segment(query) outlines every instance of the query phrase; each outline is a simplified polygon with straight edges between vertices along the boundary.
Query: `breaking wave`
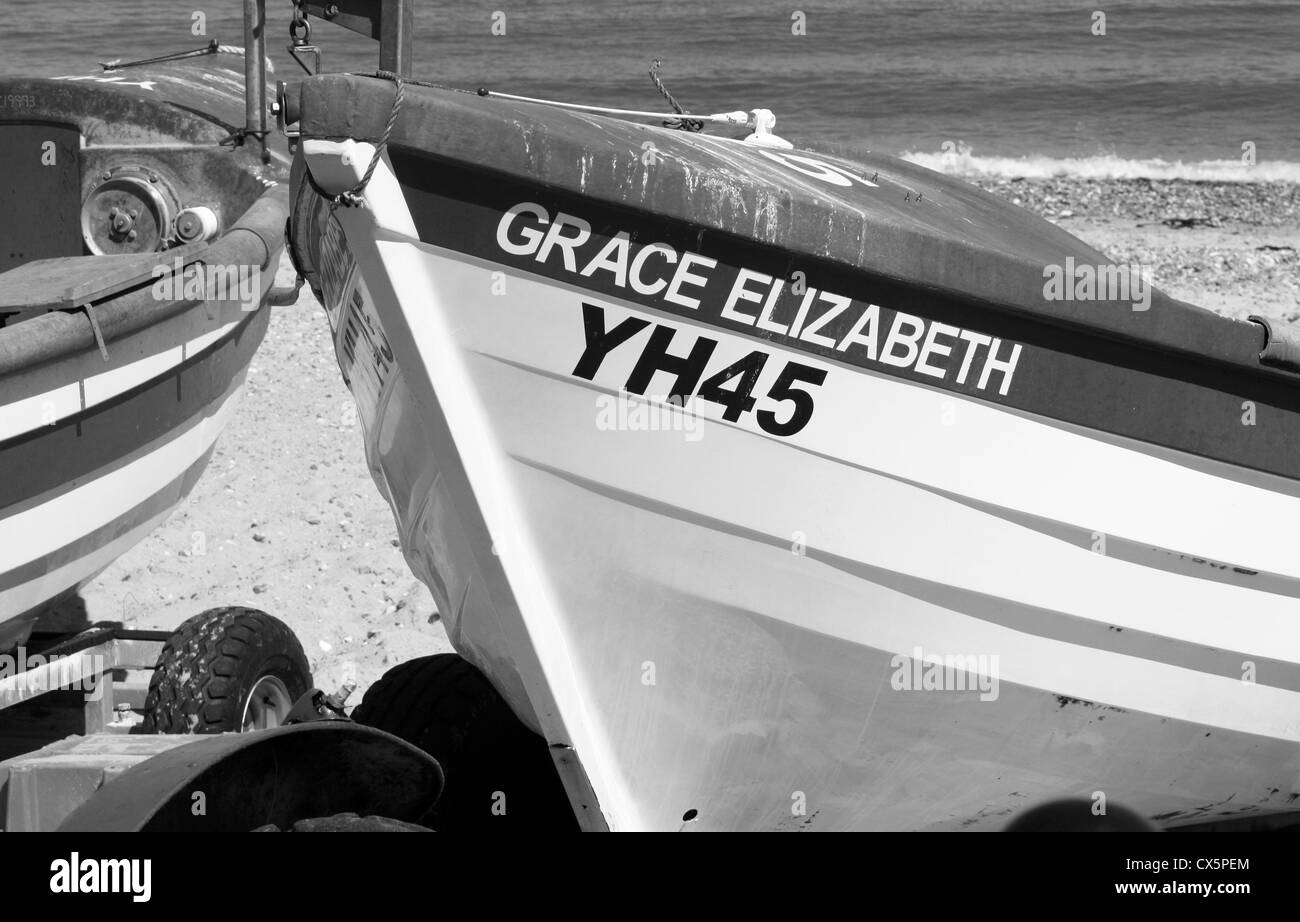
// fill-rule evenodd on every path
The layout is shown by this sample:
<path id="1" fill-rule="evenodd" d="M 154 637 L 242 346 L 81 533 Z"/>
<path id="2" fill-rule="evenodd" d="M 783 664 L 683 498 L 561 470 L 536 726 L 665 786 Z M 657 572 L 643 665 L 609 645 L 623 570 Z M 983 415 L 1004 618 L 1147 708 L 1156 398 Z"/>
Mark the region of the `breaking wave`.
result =
<path id="1" fill-rule="evenodd" d="M 933 170 L 957 176 L 1020 177 L 1032 179 L 1061 178 L 1096 179 L 1137 179 L 1259 183 L 1280 181 L 1300 183 L 1300 163 L 1284 161 L 1261 161 L 1251 166 L 1236 160 L 1215 160 L 1188 162 L 1153 159 L 1128 159 L 1112 155 L 1101 155 L 1077 158 L 976 156 L 970 149 L 959 146 L 957 150 L 933 153 L 910 151 L 899 155 L 904 159 Z"/>

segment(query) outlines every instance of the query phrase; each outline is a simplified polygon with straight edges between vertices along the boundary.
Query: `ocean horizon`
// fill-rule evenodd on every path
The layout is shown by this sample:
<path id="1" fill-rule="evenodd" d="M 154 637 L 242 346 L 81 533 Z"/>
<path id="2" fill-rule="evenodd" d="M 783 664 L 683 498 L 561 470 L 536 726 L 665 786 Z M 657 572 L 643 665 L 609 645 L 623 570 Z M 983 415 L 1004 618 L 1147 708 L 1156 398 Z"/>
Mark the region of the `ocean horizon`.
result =
<path id="1" fill-rule="evenodd" d="M 820 4 L 619 0 L 598 5 L 561 0 L 512 6 L 420 3 L 416 6 L 416 76 L 452 86 L 627 108 L 668 110 L 646 74 L 652 59 L 661 59 L 665 85 L 690 112 L 705 113 L 762 107 L 774 110 L 777 133 L 801 145 L 872 149 L 904 157 L 945 172 L 1029 177 L 1136 178 L 1224 181 L 1300 181 L 1300 2 L 1181 0 L 1110 4 L 1099 10 L 1047 0 L 937 0 L 917 3 L 829 0 Z M 48 75 L 91 73 L 97 61 L 128 60 L 198 47 L 210 40 L 242 45 L 241 3 L 227 0 L 197 9 L 150 0 L 74 5 L 65 1 L 11 3 L 2 71 Z M 374 70 L 377 45 L 318 20 L 313 31 L 327 71 Z M 269 49 L 279 77 L 298 71 L 286 51 L 291 3 L 269 0 Z"/>

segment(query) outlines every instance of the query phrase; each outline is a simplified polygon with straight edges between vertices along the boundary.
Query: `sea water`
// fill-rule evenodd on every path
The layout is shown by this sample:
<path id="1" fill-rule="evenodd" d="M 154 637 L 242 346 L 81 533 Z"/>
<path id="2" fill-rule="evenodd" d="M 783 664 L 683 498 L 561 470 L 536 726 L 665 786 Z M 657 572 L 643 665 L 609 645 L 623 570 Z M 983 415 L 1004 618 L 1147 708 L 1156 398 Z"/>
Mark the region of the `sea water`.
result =
<path id="1" fill-rule="evenodd" d="M 500 0 L 453 2 L 416 2 L 416 76 L 450 85 L 638 109 L 666 108 L 645 72 L 653 58 L 662 59 L 665 85 L 688 110 L 704 113 L 764 107 L 777 113 L 777 133 L 801 143 L 820 142 L 907 155 L 931 167 L 1028 176 L 1064 174 L 1103 177 L 1300 179 L 1300 3 L 1239 0 L 1150 0 L 1081 4 L 1055 0 L 833 0 L 773 2 L 758 0 Z M 239 0 L 117 0 L 97 4 L 70 0 L 8 0 L 0 33 L 0 71 L 82 74 L 98 60 L 138 58 L 218 41 L 243 44 Z M 377 60 L 372 42 L 319 21 L 312 37 L 323 47 L 326 70 L 372 70 Z M 290 0 L 268 0 L 270 49 L 280 77 L 296 70 L 286 53 Z"/>

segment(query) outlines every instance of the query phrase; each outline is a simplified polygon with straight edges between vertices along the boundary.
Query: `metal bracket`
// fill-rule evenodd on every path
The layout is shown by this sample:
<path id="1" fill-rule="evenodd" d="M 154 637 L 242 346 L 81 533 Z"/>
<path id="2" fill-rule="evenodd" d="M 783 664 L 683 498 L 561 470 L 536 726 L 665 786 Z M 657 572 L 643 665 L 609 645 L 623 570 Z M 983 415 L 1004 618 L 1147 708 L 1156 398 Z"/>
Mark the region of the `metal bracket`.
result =
<path id="1" fill-rule="evenodd" d="M 94 337 L 103 361 L 108 362 L 110 359 L 106 346 L 105 339 L 98 321 L 94 305 L 87 303 L 83 307 L 91 326 Z"/>
<path id="2" fill-rule="evenodd" d="M 321 51 L 319 47 L 313 44 L 302 44 L 292 43 L 287 46 L 287 51 L 297 64 L 310 76 L 321 74 Z M 310 68 L 300 57 L 300 53 L 312 55 L 314 69 Z"/>
<path id="3" fill-rule="evenodd" d="M 379 69 L 399 74 L 405 79 L 411 76 L 412 40 L 414 25 L 412 0 L 301 0 L 300 8 L 303 13 L 379 41 L 380 45 Z"/>
<path id="4" fill-rule="evenodd" d="M 267 291 L 266 303 L 271 306 L 291 306 L 297 303 L 305 279 L 299 274 L 291 287 L 273 287 Z"/>

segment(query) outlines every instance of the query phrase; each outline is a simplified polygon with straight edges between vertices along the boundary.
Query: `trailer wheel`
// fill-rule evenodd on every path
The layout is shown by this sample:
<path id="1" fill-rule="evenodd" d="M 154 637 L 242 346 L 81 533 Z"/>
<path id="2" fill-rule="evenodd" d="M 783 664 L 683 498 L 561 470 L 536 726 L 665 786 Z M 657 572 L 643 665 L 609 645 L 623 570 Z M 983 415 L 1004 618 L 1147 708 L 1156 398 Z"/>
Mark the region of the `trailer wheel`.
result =
<path id="1" fill-rule="evenodd" d="M 225 607 L 208 610 L 185 621 L 166 641 L 151 680 L 145 705 L 144 732 L 175 734 L 242 731 L 279 726 L 295 701 L 311 687 L 310 669 L 301 646 L 291 629 L 278 619 L 256 609 L 241 607 Z"/>
<path id="2" fill-rule="evenodd" d="M 479 670 L 456 654 L 436 654 L 397 664 L 369 689 L 351 716 L 355 721 L 386 731 L 424 750 L 441 764 L 445 778 L 444 791 L 432 810 L 430 826 L 440 831 L 475 831 L 496 828 L 562 830 L 579 828 L 544 739 L 525 727 Z"/>

